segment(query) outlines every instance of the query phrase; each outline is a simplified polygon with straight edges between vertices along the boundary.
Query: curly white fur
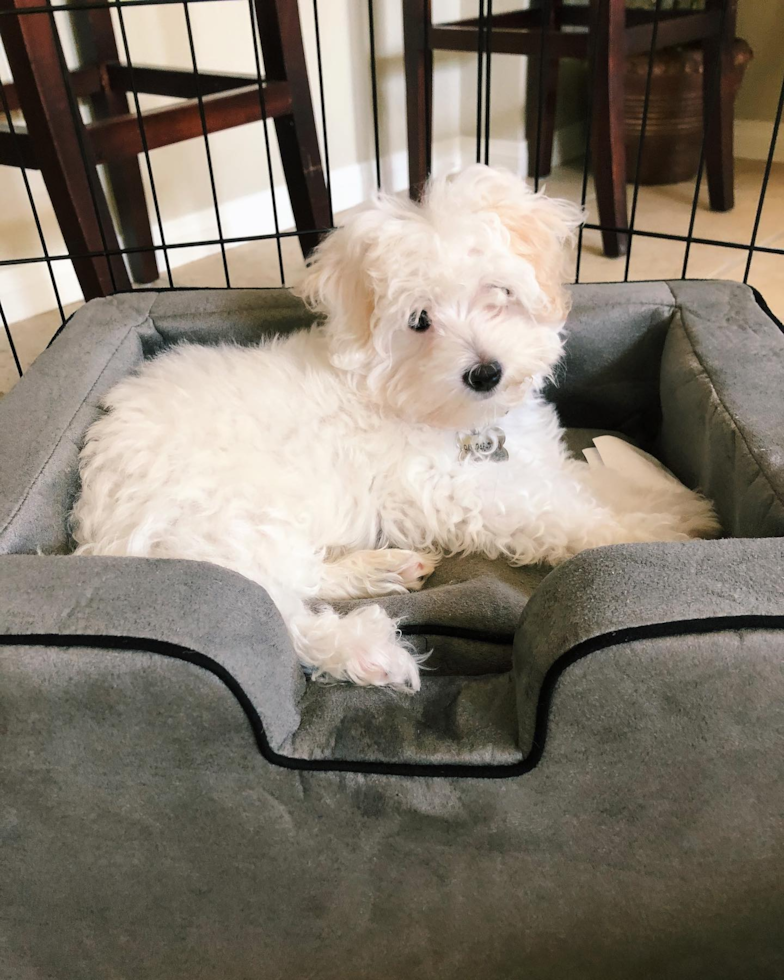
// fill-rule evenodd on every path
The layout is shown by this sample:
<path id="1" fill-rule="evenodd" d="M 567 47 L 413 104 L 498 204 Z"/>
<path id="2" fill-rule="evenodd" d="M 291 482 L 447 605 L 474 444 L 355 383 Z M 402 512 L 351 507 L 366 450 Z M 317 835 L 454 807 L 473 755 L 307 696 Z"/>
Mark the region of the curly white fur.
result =
<path id="1" fill-rule="evenodd" d="M 251 348 L 180 345 L 156 358 L 109 392 L 105 413 L 90 429 L 81 457 L 82 492 L 72 515 L 78 553 L 181 558 L 209 561 L 235 570 L 264 586 L 279 607 L 301 661 L 321 677 L 417 690 L 419 666 L 383 609 L 371 604 L 340 618 L 323 600 L 375 596 L 417 588 L 442 554 L 474 552 L 520 564 L 561 561 L 585 548 L 621 542 L 684 539 L 718 532 L 710 504 L 671 479 L 637 481 L 567 458 L 556 414 L 538 392 L 560 355 L 567 300 L 561 286 L 564 246 L 581 220 L 579 208 L 532 193 L 513 175 L 475 165 L 454 178 L 432 182 L 422 205 L 381 197 L 325 240 L 313 258 L 301 294 L 326 318 L 322 325 Z M 458 460 L 458 433 L 498 422 L 504 427 L 508 462 Z M 503 373 L 497 387 L 483 394 L 467 387 L 466 372 L 494 361 Z M 412 330 L 423 310 L 429 315 L 429 329 Z"/>

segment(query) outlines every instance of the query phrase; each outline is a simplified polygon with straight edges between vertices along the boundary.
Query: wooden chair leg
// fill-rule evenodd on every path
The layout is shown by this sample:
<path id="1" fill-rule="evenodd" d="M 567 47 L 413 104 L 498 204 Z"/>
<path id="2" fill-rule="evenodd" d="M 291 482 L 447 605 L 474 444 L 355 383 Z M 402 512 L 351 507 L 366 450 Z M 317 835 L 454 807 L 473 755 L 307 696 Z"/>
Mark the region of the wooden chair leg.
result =
<path id="1" fill-rule="evenodd" d="M 124 244 L 128 248 L 141 248 L 150 247 L 150 251 L 131 252 L 126 256 L 133 280 L 141 285 L 157 280 L 159 273 L 143 183 L 137 156 L 106 165 L 106 174 L 113 199 Z M 118 53 L 110 11 L 106 8 L 87 11 L 72 11 L 71 22 L 82 63 L 102 66 L 109 62 L 119 61 Z M 126 93 L 111 89 L 106 72 L 102 72 L 103 86 L 101 91 L 91 96 L 90 103 L 95 118 L 99 120 L 129 113 L 130 107 Z"/>
<path id="2" fill-rule="evenodd" d="M 734 207 L 734 95 L 731 75 L 733 68 L 733 45 L 735 36 L 737 0 L 706 0 L 706 10 L 715 12 L 717 17 L 721 17 L 721 8 L 726 5 L 721 35 L 706 38 L 703 44 L 703 71 L 705 150 L 705 159 L 710 203 L 712 210 L 727 211 Z"/>
<path id="3" fill-rule="evenodd" d="M 592 0 L 594 44 L 592 135 L 592 160 L 600 225 L 607 229 L 602 231 L 604 253 L 609 257 L 618 257 L 628 251 L 628 235 L 616 230 L 627 228 L 626 171 L 624 136 L 625 11 L 624 0 Z"/>
<path id="4" fill-rule="evenodd" d="M 303 254 L 308 257 L 324 235 L 319 229 L 328 229 L 331 225 L 329 199 L 323 171 L 305 59 L 297 0 L 255 0 L 255 4 L 267 79 L 288 81 L 292 104 L 292 114 L 275 118 L 279 148 L 296 225 Z"/>
<path id="5" fill-rule="evenodd" d="M 0 31 L 35 157 L 39 165 L 69 253 L 76 255 L 102 251 L 105 243 L 108 250 L 118 249 L 118 245 L 85 130 L 80 120 L 74 118 L 69 97 L 68 82 L 61 69 L 61 50 L 52 17 L 47 13 L 18 16 L 7 15 L 0 18 Z M 74 259 L 73 265 L 86 299 L 108 295 L 117 290 L 130 288 L 130 282 L 121 255 L 112 258 L 102 257 Z M 35 4 L 35 0 L 11 0 L 10 7 L 19 8 Z"/>
<path id="6" fill-rule="evenodd" d="M 414 199 L 419 198 L 431 170 L 432 161 L 432 53 L 428 41 L 428 32 L 431 21 L 431 0 L 403 0 L 404 51 L 409 169 L 409 194 Z"/>
<path id="7" fill-rule="evenodd" d="M 544 177 L 550 174 L 552 167 L 552 160 L 559 65 L 559 59 L 545 56 L 543 68 L 540 56 L 536 54 L 528 57 L 527 68 L 525 118 L 525 130 L 528 149 L 528 174 L 529 178 Z M 561 6 L 560 0 L 552 0 L 548 21 L 550 29 L 554 29 L 558 22 L 558 12 Z M 539 111 L 540 89 L 540 79 L 542 83 L 542 91 L 541 124 Z M 543 0 L 538 0 L 532 7 L 541 7 Z"/>

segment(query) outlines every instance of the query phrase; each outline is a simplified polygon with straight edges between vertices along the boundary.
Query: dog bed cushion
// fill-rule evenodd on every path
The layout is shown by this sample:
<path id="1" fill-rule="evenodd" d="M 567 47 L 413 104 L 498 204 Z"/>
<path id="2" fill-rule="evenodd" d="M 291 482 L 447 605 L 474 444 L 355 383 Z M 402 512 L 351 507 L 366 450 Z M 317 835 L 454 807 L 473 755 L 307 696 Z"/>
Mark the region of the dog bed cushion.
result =
<path id="1" fill-rule="evenodd" d="M 251 609 L 255 600 L 274 627 L 236 623 L 224 571 L 192 563 L 167 563 L 152 581 L 161 581 L 159 602 L 141 600 L 143 573 L 128 559 L 31 558 L 32 578 L 45 591 L 49 574 L 64 600 L 39 611 L 31 585 L 4 622 L 6 634 L 111 638 L 114 645 L 154 640 L 173 646 L 190 602 L 212 604 L 213 590 L 223 595 L 216 614 L 229 652 L 236 632 L 244 664 L 253 648 L 279 651 L 279 696 L 262 707 L 234 677 L 258 718 L 272 754 L 293 758 L 363 764 L 486 766 L 522 765 L 530 748 L 545 674 L 568 651 L 553 645 L 532 675 L 533 633 L 549 636 L 577 602 L 573 592 L 557 585 L 580 569 L 574 588 L 588 596 L 597 622 L 618 591 L 625 599 L 630 628 L 636 628 L 641 581 L 654 582 L 657 566 L 662 577 L 660 622 L 671 623 L 671 605 L 696 581 L 705 581 L 707 620 L 740 613 L 708 598 L 733 593 L 752 604 L 745 579 L 733 584 L 740 568 L 760 552 L 759 538 L 784 534 L 784 409 L 767 396 L 784 376 L 784 344 L 779 326 L 761 310 L 750 290 L 737 284 L 685 283 L 576 287 L 565 363 L 549 393 L 566 425 L 572 451 L 578 453 L 597 433 L 614 432 L 657 454 L 685 483 L 702 488 L 717 504 L 726 532 L 744 543 L 696 542 L 682 553 L 672 545 L 598 549 L 553 572 L 544 567 L 515 568 L 473 557 L 445 560 L 422 592 L 381 600 L 419 651 L 432 650 L 419 695 L 413 698 L 306 682 L 263 590 L 251 584 L 236 592 Z M 77 489 L 77 454 L 86 428 L 95 417 L 103 394 L 138 364 L 174 342 L 255 343 L 271 332 L 300 329 L 309 321 L 301 304 L 284 290 L 138 292 L 91 303 L 78 313 L 2 406 L 5 467 L 0 474 L 0 550 L 7 555 L 66 555 L 71 548 L 66 520 Z M 182 647 L 212 662 L 220 643 L 210 642 L 210 654 L 183 640 Z M 594 635 L 587 610 L 572 646 Z M 701 578 L 686 559 L 704 555 L 706 573 Z M 636 555 L 650 556 L 651 572 L 644 577 Z M 125 606 L 119 607 L 123 576 L 127 575 Z M 266 654 L 259 661 L 269 673 L 273 661 Z M 546 586 L 545 597 L 526 609 Z"/>
<path id="2" fill-rule="evenodd" d="M 199 562 L 69 556 L 67 517 L 75 491 L 78 448 L 107 388 L 165 345 L 182 340 L 254 342 L 268 330 L 298 328 L 305 320 L 302 307 L 282 291 L 136 293 L 87 304 L 0 406 L 0 917 L 0 975 L 20 979 L 220 980 L 259 976 L 293 980 L 389 980 L 407 975 L 437 980 L 611 980 L 776 978 L 784 976 L 781 753 L 784 635 L 784 335 L 750 290 L 738 284 L 677 282 L 576 286 L 564 370 L 551 394 L 567 427 L 622 433 L 716 500 L 728 537 L 717 541 L 611 547 L 585 552 L 548 573 L 467 559 L 446 563 L 411 606 L 405 627 L 432 642 L 437 669 L 424 671 L 421 695 L 313 684 L 304 677 L 270 597 L 242 576 Z M 492 674 L 446 674 L 459 623 Z M 503 671 L 506 643 L 513 629 L 512 669 Z"/>

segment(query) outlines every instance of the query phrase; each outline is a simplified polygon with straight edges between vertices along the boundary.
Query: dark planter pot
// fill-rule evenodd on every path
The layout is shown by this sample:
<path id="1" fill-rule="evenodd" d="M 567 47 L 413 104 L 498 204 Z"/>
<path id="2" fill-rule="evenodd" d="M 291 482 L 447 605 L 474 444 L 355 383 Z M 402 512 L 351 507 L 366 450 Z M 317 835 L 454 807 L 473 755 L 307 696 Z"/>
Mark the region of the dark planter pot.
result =
<path id="1" fill-rule="evenodd" d="M 652 70 L 650 95 L 639 181 L 643 185 L 676 183 L 694 178 L 698 170 L 703 128 L 703 55 L 701 46 L 668 49 L 656 53 Z M 647 53 L 628 58 L 626 70 L 625 141 L 628 181 L 634 182 L 649 60 Z M 735 39 L 731 79 L 733 98 L 739 89 L 747 65 L 754 55 L 746 40 Z"/>

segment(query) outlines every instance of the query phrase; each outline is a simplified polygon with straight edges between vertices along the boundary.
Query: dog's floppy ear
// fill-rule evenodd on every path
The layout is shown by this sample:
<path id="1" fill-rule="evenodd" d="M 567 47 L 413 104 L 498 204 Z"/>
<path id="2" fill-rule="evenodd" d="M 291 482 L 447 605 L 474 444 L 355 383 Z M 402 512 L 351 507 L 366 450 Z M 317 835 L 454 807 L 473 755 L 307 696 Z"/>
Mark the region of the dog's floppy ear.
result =
<path id="1" fill-rule="evenodd" d="M 445 197 L 444 203 L 451 208 L 464 207 L 476 212 L 492 212 L 508 232 L 511 250 L 530 264 L 541 292 L 534 306 L 534 312 L 553 322 L 563 322 L 569 310 L 569 297 L 562 285 L 569 276 L 566 266 L 569 245 L 584 219 L 583 210 L 573 202 L 545 197 L 542 192 L 534 193 L 523 180 L 510 172 L 478 164 L 471 166 L 442 184 L 436 193 Z"/>
<path id="2" fill-rule="evenodd" d="M 372 330 L 375 312 L 375 293 L 373 284 L 366 270 L 367 254 L 378 244 L 385 210 L 384 201 L 375 201 L 370 207 L 349 217 L 347 221 L 323 240 L 312 255 L 303 279 L 293 290 L 312 310 L 325 316 L 332 363 L 346 370 L 361 370 L 373 357 Z"/>

